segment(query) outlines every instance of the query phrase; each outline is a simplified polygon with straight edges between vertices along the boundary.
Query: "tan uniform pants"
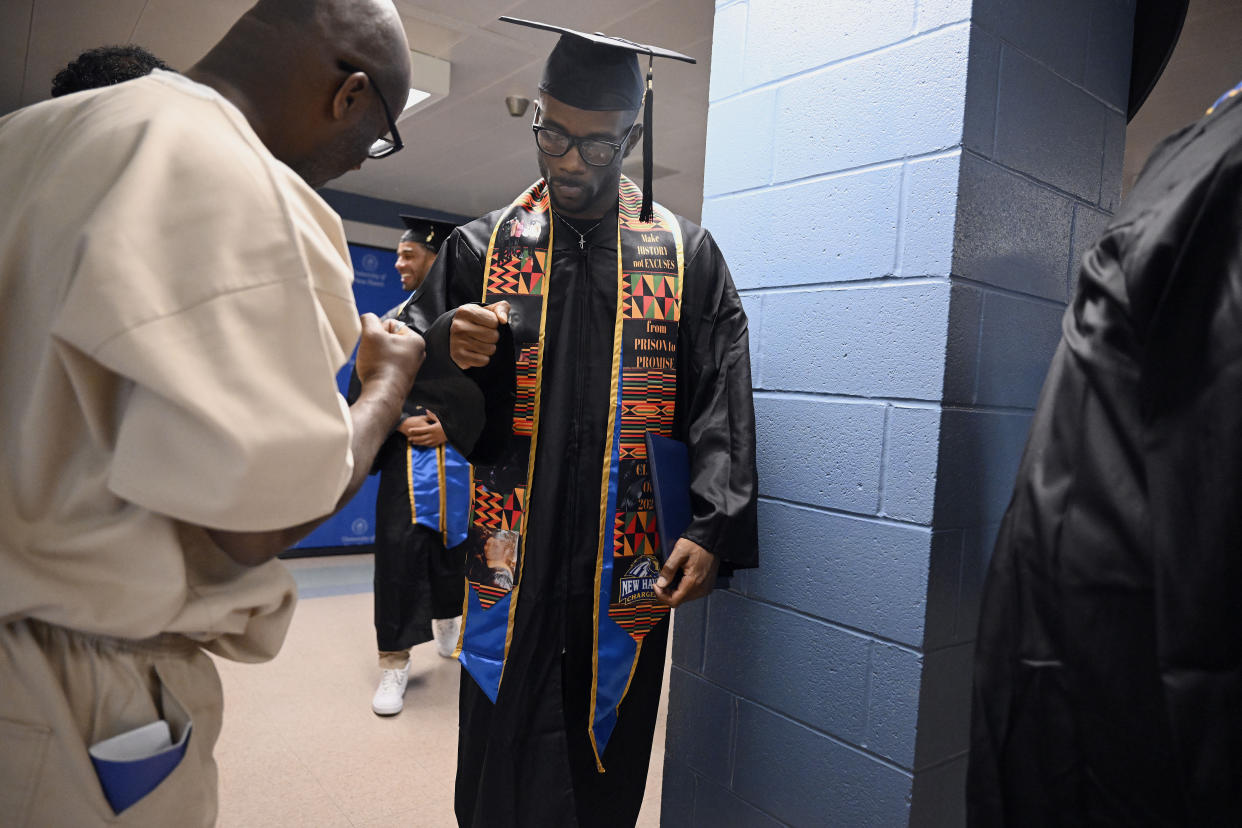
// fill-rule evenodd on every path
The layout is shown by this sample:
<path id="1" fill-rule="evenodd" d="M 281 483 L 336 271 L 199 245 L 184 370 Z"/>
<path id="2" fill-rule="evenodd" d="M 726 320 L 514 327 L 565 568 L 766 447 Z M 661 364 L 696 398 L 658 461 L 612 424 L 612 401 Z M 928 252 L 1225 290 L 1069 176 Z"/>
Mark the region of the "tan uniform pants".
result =
<path id="1" fill-rule="evenodd" d="M 0 626 L 0 824 L 46 828 L 106 825 L 127 826 L 212 826 L 217 813 L 217 773 L 212 751 L 221 727 L 222 695 L 218 675 L 209 657 L 193 642 L 181 636 L 165 635 L 143 641 L 131 641 L 84 634 L 26 619 Z M 153 791 L 117 815 L 106 800 L 87 752 L 87 746 L 162 718 L 169 722 L 176 742 L 189 721 L 194 723 L 182 762 Z"/>
<path id="2" fill-rule="evenodd" d="M 400 651 L 379 651 L 378 656 L 380 670 L 401 669 L 408 663 L 410 656 L 409 650 L 404 650 Z"/>

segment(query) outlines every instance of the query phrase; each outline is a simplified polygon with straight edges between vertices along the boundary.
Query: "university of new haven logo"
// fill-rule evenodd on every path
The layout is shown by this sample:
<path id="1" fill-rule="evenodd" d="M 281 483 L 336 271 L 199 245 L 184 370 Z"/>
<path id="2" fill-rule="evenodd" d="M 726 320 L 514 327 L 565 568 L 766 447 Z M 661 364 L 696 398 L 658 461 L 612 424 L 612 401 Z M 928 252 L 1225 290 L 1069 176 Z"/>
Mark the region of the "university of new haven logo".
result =
<path id="1" fill-rule="evenodd" d="M 655 583 L 659 573 L 659 565 L 656 559 L 650 555 L 644 555 L 635 559 L 625 574 L 620 578 L 618 592 L 618 602 L 622 604 L 630 604 L 642 600 L 655 600 Z"/>

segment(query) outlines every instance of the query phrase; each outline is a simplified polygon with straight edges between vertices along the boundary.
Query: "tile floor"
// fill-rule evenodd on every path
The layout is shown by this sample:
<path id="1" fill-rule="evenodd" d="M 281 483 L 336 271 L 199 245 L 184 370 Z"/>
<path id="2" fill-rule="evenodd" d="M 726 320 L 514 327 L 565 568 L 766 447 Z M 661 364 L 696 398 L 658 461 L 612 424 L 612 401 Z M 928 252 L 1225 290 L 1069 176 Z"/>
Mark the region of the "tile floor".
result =
<path id="1" fill-rule="evenodd" d="M 459 669 L 455 662 L 438 657 L 431 642 L 413 649 L 404 712 L 393 718 L 379 718 L 370 711 L 370 700 L 379 676 L 375 660 L 371 591 L 372 561 L 370 554 L 286 561 L 298 581 L 301 598 L 282 651 L 271 663 L 252 665 L 217 660 L 225 696 L 224 728 L 216 751 L 220 772 L 220 828 L 304 828 L 367 828 L 396 825 L 418 828 L 451 828 L 456 825 L 452 810 L 456 742 Z M 658 827 L 667 693 L 667 673 L 640 828 Z"/>

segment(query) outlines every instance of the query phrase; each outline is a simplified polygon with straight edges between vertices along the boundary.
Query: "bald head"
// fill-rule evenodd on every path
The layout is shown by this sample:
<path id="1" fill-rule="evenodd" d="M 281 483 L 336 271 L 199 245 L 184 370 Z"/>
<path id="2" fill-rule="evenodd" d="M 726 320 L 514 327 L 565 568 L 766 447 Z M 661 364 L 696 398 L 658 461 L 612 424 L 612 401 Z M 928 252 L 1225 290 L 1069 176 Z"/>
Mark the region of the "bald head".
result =
<path id="1" fill-rule="evenodd" d="M 384 104 L 395 118 L 403 108 L 409 88 L 410 60 L 403 24 L 391 0 L 260 0 L 187 75 L 214 87 L 239 106 L 268 148 L 316 187 L 362 164 L 372 143 L 389 131 Z"/>
<path id="2" fill-rule="evenodd" d="M 380 85 L 381 91 L 396 106 L 402 106 L 409 87 L 410 54 L 401 19 L 391 0 L 261 0 L 245 15 L 284 32 L 286 36 L 304 38 L 310 45 L 325 49 L 332 57 L 364 70 Z"/>

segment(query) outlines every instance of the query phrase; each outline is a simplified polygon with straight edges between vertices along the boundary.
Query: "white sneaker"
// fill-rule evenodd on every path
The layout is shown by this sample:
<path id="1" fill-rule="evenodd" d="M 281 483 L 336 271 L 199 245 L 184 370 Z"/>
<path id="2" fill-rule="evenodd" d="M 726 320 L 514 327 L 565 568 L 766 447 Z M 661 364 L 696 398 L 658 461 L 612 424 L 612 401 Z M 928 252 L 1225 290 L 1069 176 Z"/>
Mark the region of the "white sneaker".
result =
<path id="1" fill-rule="evenodd" d="M 439 655 L 445 658 L 452 658 L 458 642 L 461 626 L 461 616 L 448 619 L 432 619 L 432 629 L 437 651 Z"/>
<path id="2" fill-rule="evenodd" d="M 383 669 L 381 680 L 372 700 L 372 709 L 377 715 L 390 716 L 397 714 L 403 709 L 403 696 L 408 680 L 409 662 L 402 669 Z"/>

